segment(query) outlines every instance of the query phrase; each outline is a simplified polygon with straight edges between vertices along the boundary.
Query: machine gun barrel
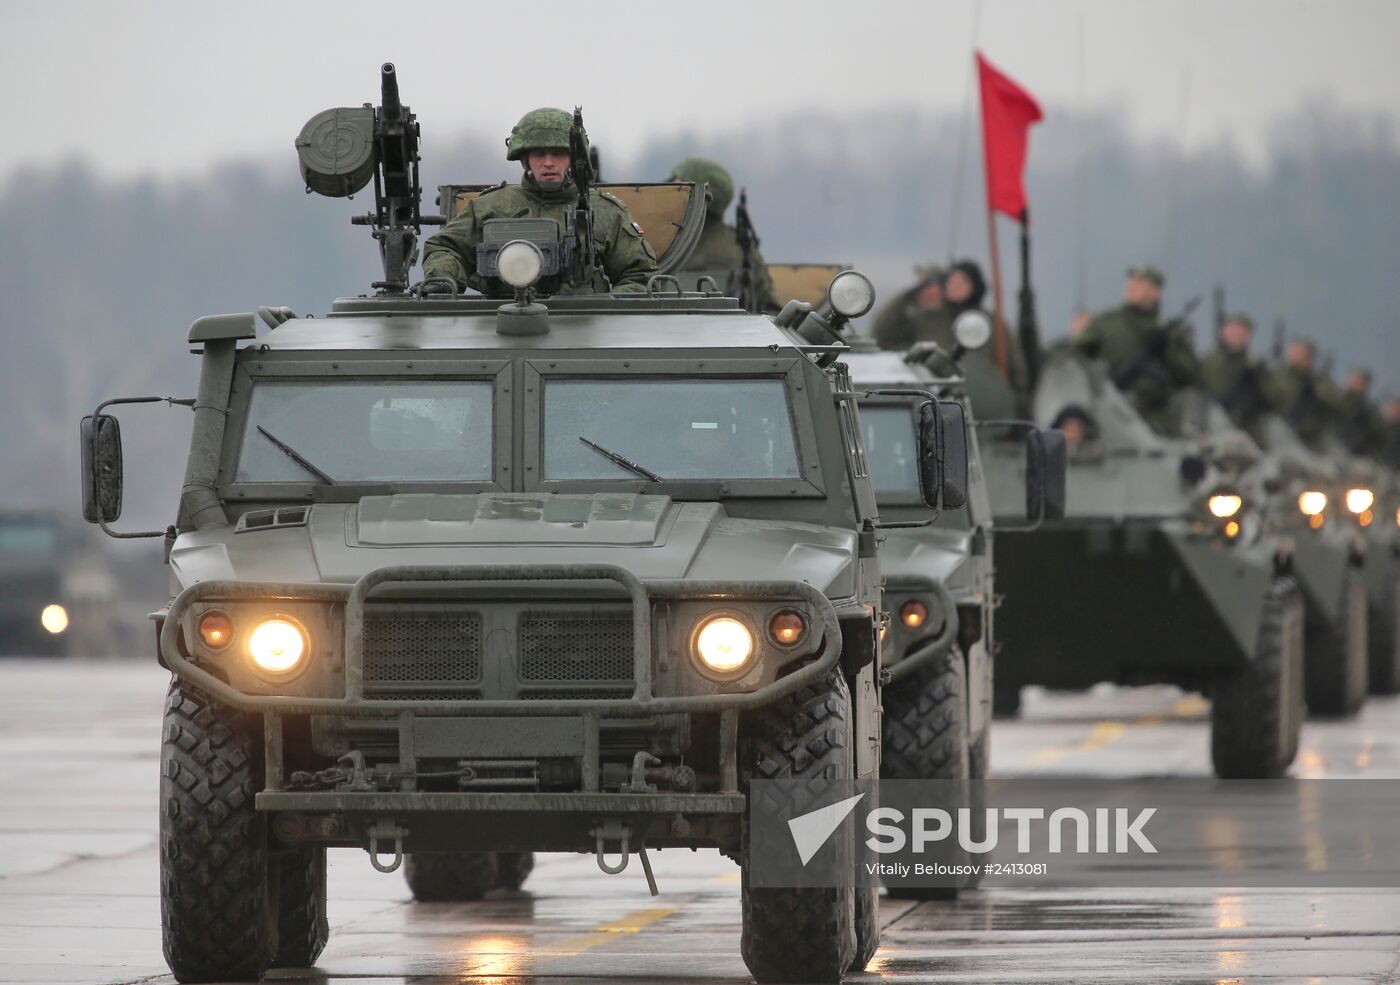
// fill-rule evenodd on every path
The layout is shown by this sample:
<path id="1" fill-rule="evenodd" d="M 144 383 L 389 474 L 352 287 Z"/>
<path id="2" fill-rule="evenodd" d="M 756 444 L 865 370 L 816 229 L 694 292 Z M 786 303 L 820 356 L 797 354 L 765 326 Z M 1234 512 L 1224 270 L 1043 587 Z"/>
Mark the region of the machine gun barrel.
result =
<path id="1" fill-rule="evenodd" d="M 403 109 L 400 99 L 395 67 L 393 63 L 386 62 L 381 67 L 381 104 L 382 112 L 386 120 L 397 120 L 400 116 Z"/>

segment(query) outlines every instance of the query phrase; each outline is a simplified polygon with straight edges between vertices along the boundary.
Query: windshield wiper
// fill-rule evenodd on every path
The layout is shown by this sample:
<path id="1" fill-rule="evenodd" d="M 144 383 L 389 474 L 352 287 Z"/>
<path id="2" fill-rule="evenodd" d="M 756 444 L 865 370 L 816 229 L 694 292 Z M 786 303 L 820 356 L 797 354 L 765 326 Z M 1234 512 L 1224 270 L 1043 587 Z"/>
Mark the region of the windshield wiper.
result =
<path id="1" fill-rule="evenodd" d="M 308 472 L 316 476 L 319 481 L 327 485 L 335 485 L 335 480 L 325 472 L 313 464 L 290 446 L 273 435 L 266 429 L 258 424 L 257 430 L 289 458 Z"/>
<path id="2" fill-rule="evenodd" d="M 655 482 L 664 482 L 661 476 L 615 452 L 608 449 L 580 435 L 579 440 L 617 465 L 634 473 Z"/>

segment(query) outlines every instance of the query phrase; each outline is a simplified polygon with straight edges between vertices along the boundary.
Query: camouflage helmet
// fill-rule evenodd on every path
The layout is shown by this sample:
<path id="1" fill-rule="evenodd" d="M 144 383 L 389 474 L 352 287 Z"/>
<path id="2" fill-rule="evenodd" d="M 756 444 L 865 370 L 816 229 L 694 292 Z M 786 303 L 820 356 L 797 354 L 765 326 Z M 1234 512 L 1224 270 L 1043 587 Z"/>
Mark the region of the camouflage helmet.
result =
<path id="1" fill-rule="evenodd" d="M 701 157 L 688 157 L 675 166 L 672 172 L 671 180 L 688 181 L 708 185 L 707 213 L 713 217 L 722 217 L 734 195 L 734 182 L 727 170 L 717 162 L 712 159 Z"/>
<path id="2" fill-rule="evenodd" d="M 556 148 L 568 149 L 570 145 L 570 135 L 573 119 L 572 114 L 560 108 L 543 107 L 528 112 L 521 117 L 506 140 L 508 161 L 517 161 L 522 159 L 528 151 Z"/>

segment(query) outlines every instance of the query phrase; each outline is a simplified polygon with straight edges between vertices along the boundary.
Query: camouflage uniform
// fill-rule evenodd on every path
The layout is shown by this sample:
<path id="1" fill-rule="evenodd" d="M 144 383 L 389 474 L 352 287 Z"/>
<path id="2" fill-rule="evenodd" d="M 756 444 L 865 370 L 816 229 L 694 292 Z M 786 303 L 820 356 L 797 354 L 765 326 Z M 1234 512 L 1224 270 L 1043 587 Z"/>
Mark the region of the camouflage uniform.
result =
<path id="1" fill-rule="evenodd" d="M 1268 385 L 1269 398 L 1273 410 L 1281 415 L 1307 445 L 1320 450 L 1324 438 L 1334 419 L 1337 401 L 1333 384 L 1315 372 L 1289 366 L 1279 367 L 1271 376 Z"/>
<path id="2" fill-rule="evenodd" d="M 951 352 L 955 344 L 952 332 L 952 317 L 944 303 L 932 308 L 921 304 L 917 297 L 921 290 L 934 280 L 942 281 L 945 271 L 941 266 L 931 265 L 915 268 L 920 279 L 915 285 L 883 305 L 876 315 L 871 332 L 876 343 L 881 349 L 905 351 L 918 342 L 933 341 L 946 351 Z"/>
<path id="3" fill-rule="evenodd" d="M 724 222 L 724 214 L 733 196 L 734 186 L 731 176 L 720 164 L 708 158 L 690 157 L 679 163 L 672 171 L 671 181 L 692 181 L 706 186 L 707 196 L 705 225 L 697 244 L 681 270 L 686 273 L 707 274 L 714 277 L 720 290 L 727 290 L 736 279 L 744 260 L 736 228 Z M 755 242 L 751 250 L 751 271 L 752 285 L 759 311 L 776 312 L 780 307 L 766 263 Z"/>
<path id="4" fill-rule="evenodd" d="M 1236 352 L 1219 345 L 1201 361 L 1201 381 L 1203 386 L 1223 407 L 1238 427 L 1248 430 L 1254 427 L 1269 408 L 1269 400 L 1266 392 L 1267 368 L 1263 362 L 1244 351 Z"/>
<path id="5" fill-rule="evenodd" d="M 1365 394 L 1347 391 L 1338 398 L 1335 416 L 1336 435 L 1352 454 L 1362 456 L 1376 456 L 1384 454 L 1387 442 L 1387 428 L 1379 413 Z"/>
<path id="6" fill-rule="evenodd" d="M 1199 383 L 1200 367 L 1184 325 L 1160 325 L 1157 307 L 1146 309 L 1126 303 L 1093 318 L 1073 344 L 1076 350 L 1106 363 L 1110 375 L 1126 392 L 1139 412 L 1155 430 L 1166 432 L 1171 426 L 1168 402 L 1175 391 Z"/>
<path id="7" fill-rule="evenodd" d="M 476 247 L 482 240 L 482 226 L 487 220 L 499 218 L 554 218 L 562 234 L 566 215 L 577 202 L 578 190 L 571 177 L 557 190 L 542 189 L 527 170 L 518 186 L 502 185 L 482 193 L 435 235 L 427 239 L 424 246 L 423 280 L 448 280 L 460 291 L 467 286 L 481 291 L 485 285 L 476 273 Z M 657 272 L 655 253 L 625 205 L 609 193 L 591 190 L 589 199 L 593 214 L 593 237 L 602 259 L 602 276 L 593 285 L 563 285 L 559 293 L 589 293 L 611 290 L 616 293 L 643 293 L 649 278 Z M 507 140 L 507 160 L 524 161 L 530 150 L 568 148 L 572 115 L 558 109 L 538 109 L 524 115 Z"/>

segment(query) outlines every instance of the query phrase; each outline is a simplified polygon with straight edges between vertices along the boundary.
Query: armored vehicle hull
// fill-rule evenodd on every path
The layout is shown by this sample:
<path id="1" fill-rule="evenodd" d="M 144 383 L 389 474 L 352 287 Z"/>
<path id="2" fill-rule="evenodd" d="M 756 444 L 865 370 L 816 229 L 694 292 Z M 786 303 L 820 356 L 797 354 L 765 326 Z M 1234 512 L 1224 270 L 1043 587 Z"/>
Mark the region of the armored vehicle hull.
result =
<path id="1" fill-rule="evenodd" d="M 997 622 L 1005 653 L 998 663 L 998 686 L 1011 689 L 1030 683 L 1080 689 L 1102 681 L 1124 684 L 1171 683 L 1212 697 L 1212 756 L 1217 773 L 1226 777 L 1263 777 L 1281 775 L 1295 755 L 1303 712 L 1303 603 L 1265 530 L 1263 497 L 1251 494 L 1244 472 L 1259 452 L 1249 439 L 1206 411 L 1209 427 L 1190 439 L 1168 439 L 1153 433 L 1098 368 L 1066 355 L 1047 364 L 1034 400 L 1037 422 L 1062 426 L 1073 416 L 1077 436 L 1069 467 L 1068 516 L 1028 533 L 1003 532 L 998 539 L 998 592 L 1006 597 Z M 1016 462 L 994 454 L 988 458 L 996 502 Z"/>

